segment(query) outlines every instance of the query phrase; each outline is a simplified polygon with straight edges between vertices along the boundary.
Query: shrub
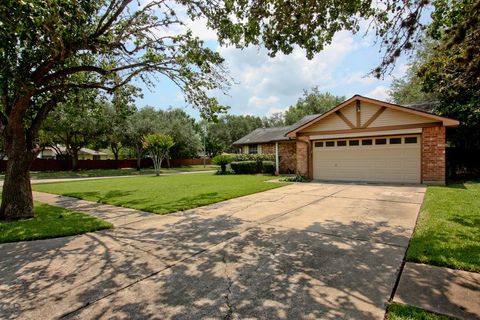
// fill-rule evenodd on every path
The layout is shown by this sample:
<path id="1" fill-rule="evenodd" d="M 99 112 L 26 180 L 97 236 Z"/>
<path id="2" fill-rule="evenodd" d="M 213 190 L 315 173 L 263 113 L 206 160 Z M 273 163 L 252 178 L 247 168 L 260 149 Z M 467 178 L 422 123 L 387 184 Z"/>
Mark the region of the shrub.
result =
<path id="1" fill-rule="evenodd" d="M 274 174 L 275 170 L 275 163 L 272 161 L 262 161 L 262 170 L 260 170 L 264 173 Z"/>
<path id="2" fill-rule="evenodd" d="M 219 165 L 221 168 L 221 173 L 224 174 L 226 173 L 226 165 L 233 161 L 233 159 L 231 155 L 217 155 L 212 159 L 214 164 Z"/>
<path id="3" fill-rule="evenodd" d="M 264 161 L 274 161 L 276 157 L 272 154 L 234 154 L 236 155 L 231 155 L 231 156 L 233 160 L 231 160 L 237 162 L 242 161 L 257 161 L 255 162 Z"/>
<path id="4" fill-rule="evenodd" d="M 231 162 L 230 165 L 233 171 L 237 174 L 251 174 L 259 172 L 258 171 L 257 161 L 235 161 L 235 162 Z"/>
<path id="5" fill-rule="evenodd" d="M 308 181 L 304 176 L 297 174 L 294 176 L 288 177 L 281 179 L 281 181 L 288 182 L 306 182 Z"/>

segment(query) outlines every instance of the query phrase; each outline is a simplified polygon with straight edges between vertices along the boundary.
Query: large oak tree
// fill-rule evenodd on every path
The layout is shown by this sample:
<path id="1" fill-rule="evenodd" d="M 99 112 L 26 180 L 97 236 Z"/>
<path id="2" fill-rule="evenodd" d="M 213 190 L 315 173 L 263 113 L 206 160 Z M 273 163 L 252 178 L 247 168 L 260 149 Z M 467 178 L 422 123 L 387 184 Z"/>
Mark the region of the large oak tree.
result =
<path id="1" fill-rule="evenodd" d="M 399 50 L 407 48 L 415 36 L 420 14 L 428 1 L 418 0 L 399 3 L 392 0 L 382 0 L 382 5 L 373 7 L 370 0 L 326 1 L 309 1 L 301 0 L 283 1 L 205 0 L 149 1 L 140 4 L 129 0 L 86 0 L 82 1 L 60 0 L 3 0 L 0 6 L 0 121 L 5 143 L 5 151 L 8 158 L 0 211 L 0 220 L 33 217 L 32 196 L 28 170 L 39 151 L 38 132 L 44 121 L 71 90 L 86 89 L 99 89 L 111 92 L 137 77 L 152 85 L 157 80 L 151 76 L 166 77 L 182 88 L 189 103 L 199 108 L 206 117 L 220 109 L 215 100 L 208 97 L 205 92 L 217 88 L 224 88 L 229 79 L 225 77 L 221 56 L 206 47 L 186 29 L 181 26 L 186 19 L 206 19 L 208 26 L 216 31 L 221 44 L 242 47 L 252 44 L 262 44 L 274 56 L 277 52 L 290 53 L 296 45 L 305 48 L 308 58 L 321 50 L 330 42 L 337 31 L 343 30 L 358 31 L 361 20 L 369 20 L 378 35 L 384 39 L 386 58 L 380 69 L 394 61 Z M 77 81 L 83 77 L 89 81 Z"/>

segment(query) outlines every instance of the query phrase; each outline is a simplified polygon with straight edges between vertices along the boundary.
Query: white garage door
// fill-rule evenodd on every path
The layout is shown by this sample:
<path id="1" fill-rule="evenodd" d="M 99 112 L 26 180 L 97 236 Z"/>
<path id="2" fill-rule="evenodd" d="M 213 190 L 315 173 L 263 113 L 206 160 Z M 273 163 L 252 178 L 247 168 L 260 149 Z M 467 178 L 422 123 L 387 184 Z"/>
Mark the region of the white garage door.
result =
<path id="1" fill-rule="evenodd" d="M 408 183 L 420 183 L 421 160 L 420 139 L 419 135 L 406 136 L 372 137 L 330 140 L 319 140 L 313 142 L 313 173 L 314 179 L 323 180 L 350 181 L 383 182 Z"/>

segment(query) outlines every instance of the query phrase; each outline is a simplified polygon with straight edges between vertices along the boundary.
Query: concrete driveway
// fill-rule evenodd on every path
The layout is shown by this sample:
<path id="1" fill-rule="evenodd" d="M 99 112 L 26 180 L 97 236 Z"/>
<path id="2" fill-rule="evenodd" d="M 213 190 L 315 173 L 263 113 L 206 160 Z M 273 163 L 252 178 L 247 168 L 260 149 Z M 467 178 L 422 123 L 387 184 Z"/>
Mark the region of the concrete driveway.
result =
<path id="1" fill-rule="evenodd" d="M 183 212 L 164 216 L 148 215 L 129 223 L 117 224 L 115 229 L 71 237 L 0 245 L 0 318 L 21 318 L 42 319 L 62 317 L 84 319 L 102 318 L 131 319 L 231 319 L 250 318 L 273 319 L 325 318 L 383 319 L 385 311 L 385 304 L 390 297 L 424 196 L 425 186 L 386 186 L 342 184 L 310 183 L 292 185 Z"/>

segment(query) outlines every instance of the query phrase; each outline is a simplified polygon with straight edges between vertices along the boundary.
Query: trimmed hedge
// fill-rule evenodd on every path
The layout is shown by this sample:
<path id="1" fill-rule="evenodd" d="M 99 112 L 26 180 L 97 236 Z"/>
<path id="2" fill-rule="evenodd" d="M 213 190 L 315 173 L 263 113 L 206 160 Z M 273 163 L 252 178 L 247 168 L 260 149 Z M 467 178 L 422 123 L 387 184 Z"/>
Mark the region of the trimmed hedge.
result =
<path id="1" fill-rule="evenodd" d="M 263 161 L 262 164 L 262 172 L 265 173 L 274 174 L 275 170 L 275 163 L 272 161 Z"/>
<path id="2" fill-rule="evenodd" d="M 237 174 L 251 174 L 258 173 L 258 169 L 257 162 L 255 161 L 234 161 L 236 162 L 231 162 L 230 165 L 233 171 Z"/>
<path id="3" fill-rule="evenodd" d="M 241 161 L 258 161 L 256 162 L 263 161 L 274 161 L 275 159 L 275 155 L 271 154 L 234 154 L 229 156 L 233 157 L 232 158 L 232 161 L 238 162 Z"/>

